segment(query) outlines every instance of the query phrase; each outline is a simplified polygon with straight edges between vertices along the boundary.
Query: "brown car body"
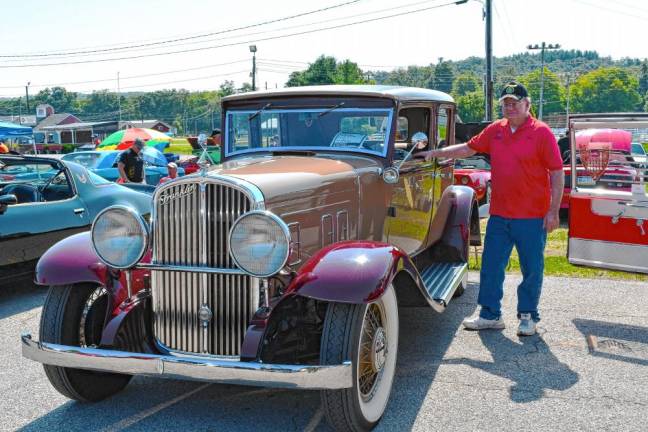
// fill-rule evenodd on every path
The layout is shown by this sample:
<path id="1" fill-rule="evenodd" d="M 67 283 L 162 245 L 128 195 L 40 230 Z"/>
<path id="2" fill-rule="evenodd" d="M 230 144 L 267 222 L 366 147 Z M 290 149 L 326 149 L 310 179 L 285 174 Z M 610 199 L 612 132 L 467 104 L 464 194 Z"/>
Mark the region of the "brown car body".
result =
<path id="1" fill-rule="evenodd" d="M 333 428 L 366 430 L 377 424 L 386 407 L 394 372 L 398 338 L 398 314 L 396 306 L 427 305 L 442 313 L 452 298 L 464 291 L 469 245 L 480 243 L 477 203 L 473 189 L 453 185 L 453 160 L 424 161 L 415 152 L 454 143 L 455 104 L 450 96 L 433 90 L 383 86 L 318 86 L 233 95 L 223 99 L 223 163 L 164 184 L 154 193 L 149 252 L 129 265 L 113 269 L 91 238 L 75 237 L 80 275 L 101 261 L 105 268 L 92 283 L 104 290 L 84 294 L 85 309 L 93 309 L 88 299 L 107 295 L 110 310 L 95 343 L 80 346 L 60 339 L 37 342 L 23 336 L 23 354 L 65 375 L 79 369 L 267 386 L 322 389 L 324 408 Z M 72 287 L 85 283 L 71 271 L 62 280 L 52 269 L 59 250 L 70 250 L 72 243 L 55 246 L 39 264 L 40 283 L 53 279 Z M 77 378 L 74 390 L 67 381 L 50 380 L 63 394 L 87 393 L 94 382 Z M 56 312 L 46 304 L 43 314 L 49 317 Z M 123 287 L 118 278 L 125 273 L 128 283 Z"/>

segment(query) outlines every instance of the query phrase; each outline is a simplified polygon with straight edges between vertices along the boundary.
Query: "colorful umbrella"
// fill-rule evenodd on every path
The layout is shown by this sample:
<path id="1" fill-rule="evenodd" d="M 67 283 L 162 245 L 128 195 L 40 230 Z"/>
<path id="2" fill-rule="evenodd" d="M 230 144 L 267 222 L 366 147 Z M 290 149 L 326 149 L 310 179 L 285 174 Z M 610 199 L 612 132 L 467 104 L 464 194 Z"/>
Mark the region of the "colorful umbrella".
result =
<path id="1" fill-rule="evenodd" d="M 169 145 L 171 138 L 163 133 L 152 129 L 142 128 L 130 128 L 115 132 L 104 139 L 97 148 L 97 150 L 120 150 L 129 148 L 137 138 L 138 138 L 145 142 L 147 146 L 151 146 L 162 150 Z"/>

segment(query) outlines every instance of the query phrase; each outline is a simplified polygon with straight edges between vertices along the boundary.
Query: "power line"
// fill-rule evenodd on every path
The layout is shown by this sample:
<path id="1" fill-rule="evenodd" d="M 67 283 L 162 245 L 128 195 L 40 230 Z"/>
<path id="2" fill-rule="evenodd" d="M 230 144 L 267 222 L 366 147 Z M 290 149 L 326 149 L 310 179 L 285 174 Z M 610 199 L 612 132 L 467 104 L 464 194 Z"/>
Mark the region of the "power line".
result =
<path id="1" fill-rule="evenodd" d="M 240 63 L 247 63 L 249 59 L 244 59 L 223 63 L 182 69 L 155 73 L 120 77 L 120 80 L 124 80 L 157 76 L 205 69 L 222 66 L 230 65 Z M 69 85 L 86 84 L 115 81 L 115 77 L 109 78 L 93 80 L 51 84 L 30 85 L 30 87 L 53 87 Z M 17 85 L 15 86 L 0 86 L 0 89 L 20 88 L 20 89 L 24 88 L 24 85 Z"/>
<path id="2" fill-rule="evenodd" d="M 353 0 L 331 6 L 294 15 L 266 21 L 245 26 L 213 32 L 192 36 L 170 39 L 158 42 L 144 43 L 116 48 L 110 48 L 95 50 L 78 51 L 29 54 L 0 55 L 0 58 L 22 58 L 45 57 L 49 57 L 67 55 L 88 54 L 106 52 L 118 51 L 135 48 L 147 47 L 207 37 L 261 26 L 289 20 L 326 11 L 357 3 L 363 0 Z"/>
<path id="3" fill-rule="evenodd" d="M 110 58 L 67 62 L 32 64 L 10 65 L 0 65 L 0 68 L 6 68 L 39 67 L 78 64 L 84 64 L 143 58 L 185 53 L 201 51 L 241 45 L 246 45 L 263 41 L 275 40 L 298 36 L 353 26 L 412 14 L 431 10 L 448 6 L 454 5 L 456 1 L 442 4 L 389 15 L 332 26 L 286 34 L 263 38 L 254 39 L 238 42 L 184 50 L 159 53 L 154 53 L 143 55 Z"/>

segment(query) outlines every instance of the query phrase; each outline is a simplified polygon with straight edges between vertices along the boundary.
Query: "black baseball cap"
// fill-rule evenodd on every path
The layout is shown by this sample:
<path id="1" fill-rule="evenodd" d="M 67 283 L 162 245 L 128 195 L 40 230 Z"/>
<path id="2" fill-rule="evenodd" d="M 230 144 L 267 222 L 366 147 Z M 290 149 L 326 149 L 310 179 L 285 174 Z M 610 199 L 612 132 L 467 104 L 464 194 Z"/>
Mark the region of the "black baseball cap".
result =
<path id="1" fill-rule="evenodd" d="M 511 82 L 507 83 L 502 90 L 499 101 L 501 101 L 507 98 L 513 98 L 519 101 L 524 98 L 528 97 L 528 92 L 526 88 L 521 84 L 512 80 Z"/>
<path id="2" fill-rule="evenodd" d="M 144 147 L 144 143 L 140 138 L 136 138 L 134 141 L 134 145 L 140 149 L 142 149 Z"/>

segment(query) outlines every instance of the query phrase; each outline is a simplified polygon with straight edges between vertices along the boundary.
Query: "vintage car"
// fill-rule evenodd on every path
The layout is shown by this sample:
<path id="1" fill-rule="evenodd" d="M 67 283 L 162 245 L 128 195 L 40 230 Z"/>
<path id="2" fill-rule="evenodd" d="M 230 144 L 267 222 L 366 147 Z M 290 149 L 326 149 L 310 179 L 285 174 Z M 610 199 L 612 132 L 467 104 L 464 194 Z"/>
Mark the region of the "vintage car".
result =
<path id="1" fill-rule="evenodd" d="M 49 158 L 8 155 L 0 155 L 0 284 L 5 284 L 20 277 L 28 276 L 33 273 L 36 260 L 54 243 L 75 233 L 88 231 L 93 220 L 103 209 L 116 205 L 127 205 L 140 215 L 148 217 L 150 210 L 150 196 L 109 182 L 78 165 Z"/>
<path id="2" fill-rule="evenodd" d="M 648 129 L 648 113 L 630 113 L 604 114 L 583 114 L 573 115 L 569 118 L 571 141 L 570 154 L 576 156 L 570 158 L 572 172 L 576 171 L 578 160 L 589 178 L 593 179 L 595 183 L 581 184 L 573 176 L 569 179 L 571 188 L 568 242 L 568 261 L 573 264 L 643 273 L 648 273 L 648 262 L 646 258 L 648 250 L 648 197 L 646 193 L 646 169 L 641 162 L 627 160 L 627 151 L 619 149 L 608 141 L 597 146 L 579 145 L 576 136 L 579 132 L 603 128 L 612 128 L 629 137 L 639 131 Z M 612 164 L 615 158 L 620 158 L 625 167 L 632 165 L 605 184 L 599 182 L 614 168 Z M 623 186 L 625 190 L 620 190 L 619 186 Z"/>
<path id="3" fill-rule="evenodd" d="M 74 162 L 84 166 L 89 170 L 110 181 L 116 181 L 119 177 L 119 172 L 117 166 L 117 158 L 122 151 L 118 150 L 107 150 L 103 151 L 86 151 L 70 153 L 63 156 L 61 160 Z M 145 162 L 145 171 L 146 183 L 150 185 L 157 185 L 160 179 L 168 175 L 168 171 L 165 160 L 158 163 L 157 165 L 149 162 Z M 183 168 L 178 167 L 178 176 L 182 176 L 185 174 Z"/>
<path id="4" fill-rule="evenodd" d="M 469 186 L 475 191 L 475 195 L 480 205 L 482 205 L 490 203 L 491 191 L 491 167 L 487 157 L 480 155 L 476 155 L 471 157 L 455 160 L 454 179 L 455 184 L 460 185 Z"/>
<path id="5" fill-rule="evenodd" d="M 433 90 L 385 86 L 316 86 L 232 95 L 223 99 L 224 144 L 222 165 L 201 168 L 199 173 L 166 183 L 155 191 L 150 223 L 126 206 L 109 207 L 96 217 L 91 232 L 58 242 L 38 263 L 36 281 L 51 287 L 43 309 L 39 341 L 22 335 L 23 356 L 43 363 L 51 384 L 66 397 L 82 401 L 98 401 L 119 391 L 136 375 L 236 384 L 321 390 L 322 406 L 331 425 L 338 430 L 369 430 L 380 420 L 386 408 L 395 374 L 399 334 L 399 306 L 429 306 L 441 314 L 465 286 L 469 245 L 480 242 L 477 200 L 473 188 L 453 185 L 453 159 L 426 161 L 415 153 L 443 142 L 452 144 L 456 106 L 451 96 Z M 396 141 L 396 124 L 402 130 Z"/>

